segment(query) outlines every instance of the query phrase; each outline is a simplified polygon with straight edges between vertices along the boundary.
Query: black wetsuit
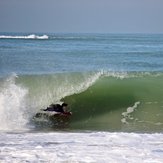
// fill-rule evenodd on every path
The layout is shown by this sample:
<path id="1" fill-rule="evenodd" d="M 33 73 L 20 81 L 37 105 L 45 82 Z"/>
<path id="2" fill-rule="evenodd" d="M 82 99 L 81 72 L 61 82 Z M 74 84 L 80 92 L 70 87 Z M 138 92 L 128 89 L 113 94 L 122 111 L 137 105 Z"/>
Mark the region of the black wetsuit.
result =
<path id="1" fill-rule="evenodd" d="M 43 111 L 54 111 L 64 113 L 64 111 L 61 105 L 59 104 L 52 104 L 48 107 L 46 107 L 48 108 Z"/>

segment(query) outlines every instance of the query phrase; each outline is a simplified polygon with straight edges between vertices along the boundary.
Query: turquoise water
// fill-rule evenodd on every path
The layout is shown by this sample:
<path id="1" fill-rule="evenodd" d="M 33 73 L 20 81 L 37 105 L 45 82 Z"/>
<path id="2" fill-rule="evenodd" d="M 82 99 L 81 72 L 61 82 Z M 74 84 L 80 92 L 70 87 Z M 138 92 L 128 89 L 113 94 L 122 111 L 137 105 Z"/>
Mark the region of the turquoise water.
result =
<path id="1" fill-rule="evenodd" d="M 162 82 L 163 78 L 163 34 L 37 34 L 33 35 L 25 33 L 24 34 L 16 33 L 1 33 L 0 38 L 0 119 L 2 123 L 0 130 L 6 129 L 35 127 L 35 122 L 32 121 L 33 116 L 40 110 L 48 106 L 49 104 L 64 101 L 68 103 L 73 114 L 69 123 L 68 129 L 75 130 L 120 131 L 153 132 L 162 132 L 163 124 L 162 116 L 163 114 L 163 95 L 162 90 L 163 86 Z M 8 113 L 6 116 L 6 110 Z"/>

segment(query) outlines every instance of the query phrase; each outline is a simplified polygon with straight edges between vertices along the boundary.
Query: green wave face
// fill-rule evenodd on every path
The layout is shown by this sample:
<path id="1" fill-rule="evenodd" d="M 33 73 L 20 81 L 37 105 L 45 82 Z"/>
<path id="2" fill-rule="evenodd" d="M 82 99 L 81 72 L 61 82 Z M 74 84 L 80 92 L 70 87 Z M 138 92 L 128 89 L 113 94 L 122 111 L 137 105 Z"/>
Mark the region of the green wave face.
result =
<path id="1" fill-rule="evenodd" d="M 163 128 L 163 73 L 144 73 L 140 72 L 136 73 L 123 73 L 101 72 L 87 72 L 85 73 L 66 73 L 42 75 L 29 75 L 15 76 L 5 79 L 0 79 L 0 109 L 1 113 L 0 118 L 4 125 L 4 128 L 13 128 L 10 126 L 16 126 L 15 124 L 28 124 L 28 122 L 36 113 L 45 108 L 52 103 L 60 103 L 64 101 L 69 104 L 69 108 L 73 113 L 70 119 L 69 124 L 69 129 L 88 130 L 127 131 L 156 132 L 162 132 Z M 14 124 L 11 123 L 11 119 L 14 119 Z M 5 113 L 7 109 L 8 114 Z"/>
<path id="2" fill-rule="evenodd" d="M 101 77 L 94 85 L 90 87 L 85 91 L 79 94 L 75 94 L 71 96 L 66 97 L 62 100 L 70 104 L 70 108 L 72 109 L 73 113 L 71 125 L 73 128 L 102 130 L 125 131 L 142 131 L 146 132 L 155 131 L 162 131 L 163 127 L 163 118 L 162 120 L 163 112 L 163 75 L 130 75 L 126 78 L 122 79 L 115 77 Z"/>

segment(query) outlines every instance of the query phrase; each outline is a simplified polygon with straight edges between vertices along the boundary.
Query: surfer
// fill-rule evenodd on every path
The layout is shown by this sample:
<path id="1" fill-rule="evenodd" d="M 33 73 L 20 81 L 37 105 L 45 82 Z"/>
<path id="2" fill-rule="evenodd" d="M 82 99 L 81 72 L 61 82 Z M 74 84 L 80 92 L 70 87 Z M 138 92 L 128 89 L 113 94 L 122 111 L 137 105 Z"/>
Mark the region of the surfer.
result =
<path id="1" fill-rule="evenodd" d="M 43 110 L 46 111 L 53 111 L 65 114 L 69 114 L 69 115 L 73 113 L 69 112 L 68 113 L 68 108 L 67 110 L 68 104 L 64 103 L 62 105 L 58 104 L 52 104 L 48 107 L 45 109 Z"/>

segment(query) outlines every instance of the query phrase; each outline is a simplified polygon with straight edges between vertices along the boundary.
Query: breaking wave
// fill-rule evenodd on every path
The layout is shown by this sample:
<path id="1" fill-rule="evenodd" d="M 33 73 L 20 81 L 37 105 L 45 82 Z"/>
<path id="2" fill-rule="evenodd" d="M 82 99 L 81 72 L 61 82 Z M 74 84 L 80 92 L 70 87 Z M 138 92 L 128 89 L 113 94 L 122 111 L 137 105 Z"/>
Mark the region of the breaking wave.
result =
<path id="1" fill-rule="evenodd" d="M 65 102 L 69 104 L 69 107 L 73 113 L 69 127 L 73 129 L 96 130 L 130 131 L 157 131 L 162 132 L 163 124 L 162 115 L 163 117 L 163 98 L 162 87 L 163 73 L 130 73 L 112 72 L 98 71 L 100 72 L 74 73 L 63 73 L 39 75 L 13 75 L 7 78 L 0 78 L 0 119 L 1 123 L 0 130 L 28 128 L 32 118 L 40 109 L 46 108 L 49 104 Z"/>
<path id="2" fill-rule="evenodd" d="M 50 37 L 46 35 L 39 36 L 34 34 L 30 34 L 32 35 L 22 36 L 16 36 L 4 35 L 0 35 L 0 39 L 47 39 Z"/>
<path id="3" fill-rule="evenodd" d="M 8 79 L 2 80 L 0 82 L 0 122 L 1 120 L 0 130 L 10 130 L 10 129 L 14 130 L 18 130 L 26 128 L 26 123 L 27 125 L 28 120 L 25 114 L 26 112 L 26 97 L 28 93 L 27 89 L 26 89 L 21 86 L 16 84 L 15 81 L 17 77 L 16 75 L 13 75 L 7 78 Z"/>

